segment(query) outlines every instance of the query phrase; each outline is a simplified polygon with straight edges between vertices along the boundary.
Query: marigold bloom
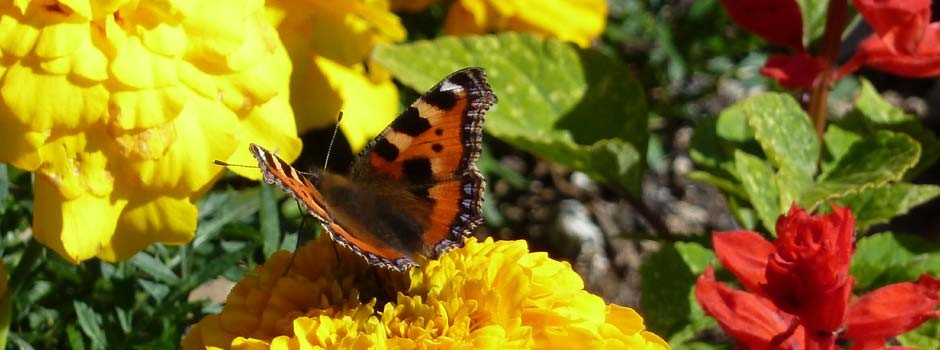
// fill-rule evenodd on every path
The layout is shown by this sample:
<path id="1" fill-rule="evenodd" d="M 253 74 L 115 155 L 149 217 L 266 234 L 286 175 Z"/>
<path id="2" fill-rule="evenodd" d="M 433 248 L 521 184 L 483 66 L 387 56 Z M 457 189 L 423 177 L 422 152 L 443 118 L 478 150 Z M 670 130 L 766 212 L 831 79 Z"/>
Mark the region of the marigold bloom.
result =
<path id="1" fill-rule="evenodd" d="M 36 173 L 33 230 L 37 239 L 74 263 L 95 256 L 111 261 L 127 258 L 153 242 L 186 243 L 193 237 L 198 213 L 193 203 L 224 170 L 211 162 L 216 159 L 245 163 L 251 158 L 244 150 L 251 141 L 279 149 L 285 158 L 294 158 L 300 149 L 287 99 L 287 81 L 291 66 L 274 30 L 264 20 L 263 2 L 179 1 L 48 2 L 19 1 L 0 5 L 0 136 L 9 146 L 0 148 L 0 161 Z M 257 179 L 258 171 L 232 169 Z"/>
<path id="2" fill-rule="evenodd" d="M 296 349 L 310 347 L 400 348 L 405 349 L 425 347 L 450 348 L 598 348 L 665 349 L 669 346 L 656 335 L 644 330 L 642 318 L 631 309 L 604 303 L 600 298 L 583 290 L 583 282 L 567 263 L 552 260 L 543 253 L 529 253 L 524 241 L 477 241 L 471 237 L 466 245 L 409 271 L 408 275 L 381 270 L 378 278 L 364 261 L 345 251 L 341 252 L 343 274 L 339 275 L 329 239 L 320 239 L 302 248 L 291 265 L 289 252 L 278 252 L 263 266 L 237 284 L 220 314 L 207 317 L 193 327 L 182 343 L 185 349 L 200 349 L 206 346 L 245 349 Z"/>
<path id="3" fill-rule="evenodd" d="M 853 251 L 854 220 L 849 209 L 833 206 L 833 214 L 809 216 L 804 210 L 793 206 L 787 215 L 781 216 L 777 223 L 778 239 L 773 243 L 765 241 L 758 233 L 743 231 L 717 233 L 713 235 L 715 251 L 722 264 L 739 279 L 747 292 L 734 290 L 717 281 L 710 266 L 696 283 L 695 296 L 705 312 L 715 318 L 726 332 L 742 344 L 752 348 L 797 349 L 810 348 L 835 350 L 837 338 L 852 341 L 852 349 L 882 348 L 888 338 L 910 331 L 929 319 L 940 316 L 936 309 L 940 300 L 940 280 L 924 275 L 917 283 L 896 283 L 870 292 L 851 302 L 851 290 L 854 280 L 848 269 Z"/>
<path id="4" fill-rule="evenodd" d="M 607 2 L 603 0 L 573 0 L 551 1 L 516 0 L 503 1 L 495 0 L 459 0 L 453 2 L 447 12 L 445 23 L 445 33 L 453 35 L 484 34 L 492 31 L 505 30 L 533 33 L 539 35 L 573 42 L 582 47 L 588 47 L 593 39 L 602 33 L 606 23 L 607 10 Z M 392 6 L 397 10 L 415 11 L 423 8 L 434 2 L 424 0 L 413 2 L 402 0 L 393 2 Z"/>
<path id="5" fill-rule="evenodd" d="M 354 150 L 360 149 L 395 117 L 399 107 L 398 91 L 388 71 L 371 63 L 369 58 L 374 45 L 394 43 L 405 39 L 406 33 L 397 16 L 390 12 L 388 1 L 362 0 L 345 1 L 313 0 L 305 1 L 271 0 L 266 3 L 269 21 L 276 27 L 294 64 L 294 72 L 291 77 L 291 103 L 298 117 L 297 126 L 300 133 L 335 123 L 339 111 L 343 111 L 343 120 L 339 127 Z"/>

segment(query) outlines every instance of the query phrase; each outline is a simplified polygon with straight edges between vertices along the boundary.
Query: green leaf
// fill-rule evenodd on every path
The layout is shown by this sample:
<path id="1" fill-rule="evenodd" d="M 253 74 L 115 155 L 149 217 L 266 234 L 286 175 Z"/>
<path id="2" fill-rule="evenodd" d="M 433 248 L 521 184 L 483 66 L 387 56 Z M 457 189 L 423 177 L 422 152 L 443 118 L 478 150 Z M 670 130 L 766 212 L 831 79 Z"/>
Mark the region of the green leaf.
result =
<path id="1" fill-rule="evenodd" d="M 77 300 L 73 300 L 74 309 L 76 313 L 78 324 L 83 334 L 91 340 L 91 349 L 103 349 L 107 348 L 107 339 L 104 332 L 100 326 L 100 317 L 89 305 Z"/>
<path id="2" fill-rule="evenodd" d="M 920 155 L 920 148 L 916 141 L 904 134 L 887 131 L 880 131 L 853 144 L 843 157 L 839 158 L 828 172 L 821 175 L 817 185 L 802 195 L 801 203 L 805 208 L 813 207 L 823 201 L 842 197 L 868 189 L 883 186 L 892 181 L 899 181 L 906 171 L 915 165 Z"/>
<path id="3" fill-rule="evenodd" d="M 816 171 L 819 152 L 819 146 L 814 129 L 808 117 L 799 105 L 790 95 L 782 94 L 766 93 L 749 98 L 743 102 L 743 107 L 749 124 L 754 131 L 755 138 L 760 144 L 767 158 L 775 168 L 788 168 L 793 171 L 793 176 L 802 176 L 808 179 L 812 178 Z"/>
<path id="4" fill-rule="evenodd" d="M 634 194 L 639 194 L 648 137 L 646 108 L 642 88 L 626 67 L 618 61 L 595 51 L 579 49 L 573 45 L 549 39 L 539 39 L 529 34 L 505 34 L 470 37 L 449 37 L 395 46 L 378 46 L 372 58 L 387 68 L 404 84 L 422 91 L 457 69 L 469 66 L 480 66 L 486 68 L 488 80 L 500 102 L 487 116 L 486 132 L 516 147 L 583 172 L 605 182 L 622 186 Z"/>
<path id="5" fill-rule="evenodd" d="M 936 349 L 940 348 L 940 320 L 936 319 L 930 319 L 929 321 L 925 322 L 919 327 L 909 332 L 903 334 L 897 337 L 902 346 L 920 349 Z"/>
<path id="6" fill-rule="evenodd" d="M 260 230 L 262 241 L 262 249 L 265 259 L 269 257 L 275 252 L 280 249 L 280 236 L 281 234 L 279 225 L 280 221 L 280 217 L 278 209 L 278 204 L 274 192 L 274 186 L 263 182 L 259 191 L 259 200 L 260 204 L 259 211 Z"/>
<path id="7" fill-rule="evenodd" d="M 907 183 L 896 183 L 863 191 L 835 200 L 838 204 L 850 207 L 855 217 L 857 231 L 863 232 L 874 225 L 887 222 L 894 217 L 905 214 L 912 208 L 940 196 L 940 186 L 932 185 L 918 185 Z"/>
<path id="8" fill-rule="evenodd" d="M 912 178 L 935 163 L 940 157 L 940 140 L 929 130 L 924 128 L 921 122 L 914 117 L 906 114 L 901 110 L 884 100 L 871 83 L 863 79 L 861 91 L 855 105 L 856 111 L 862 115 L 872 124 L 869 128 L 872 132 L 879 130 L 889 130 L 904 133 L 918 141 L 923 151 L 916 167 L 910 170 L 907 175 L 908 179 Z"/>
<path id="9" fill-rule="evenodd" d="M 159 281 L 169 284 L 177 284 L 180 278 L 168 267 L 164 263 L 145 252 L 140 252 L 131 258 L 131 263 L 145 273 Z"/>
<path id="10" fill-rule="evenodd" d="M 803 20 L 803 41 L 804 45 L 812 42 L 821 37 L 824 31 L 826 18 L 828 11 L 828 0 L 797 0 L 798 5 L 799 4 Z"/>
<path id="11" fill-rule="evenodd" d="M 66 327 L 66 335 L 68 340 L 69 348 L 73 350 L 84 350 L 85 346 L 80 331 L 76 328 L 74 324 L 68 324 Z"/>
<path id="12" fill-rule="evenodd" d="M 781 213 L 781 208 L 778 200 L 780 195 L 776 184 L 774 181 L 774 173 L 772 168 L 763 160 L 744 152 L 739 151 L 735 153 L 735 162 L 737 173 L 741 180 L 743 187 L 747 193 L 752 205 L 765 228 L 770 232 L 774 232 L 775 224 L 778 217 Z"/>
<path id="13" fill-rule="evenodd" d="M 853 256 L 850 272 L 856 279 L 855 290 L 869 290 L 892 283 L 914 281 L 922 274 L 940 275 L 940 245 L 912 235 L 897 235 L 889 232 L 877 234 L 859 239 L 856 245 L 857 249 Z"/>
<path id="14" fill-rule="evenodd" d="M 8 335 L 12 317 L 12 294 L 10 290 L 6 288 L 0 296 L 0 348 L 6 348 L 7 338 Z M 0 273 L 6 273 L 5 267 Z M 6 276 L 1 277 L 6 279 Z"/>
<path id="15" fill-rule="evenodd" d="M 690 324 L 701 322 L 707 322 L 703 313 L 694 302 L 694 298 L 690 298 L 697 276 L 709 263 L 713 263 L 716 259 L 711 251 L 695 243 L 688 243 L 680 242 L 673 245 L 664 245 L 660 251 L 654 254 L 642 265 L 641 272 L 643 280 L 642 287 L 643 292 L 641 304 L 645 314 L 644 318 L 651 330 L 664 337 L 668 337 Z"/>
<path id="16" fill-rule="evenodd" d="M 829 156 L 833 161 L 841 158 L 846 154 L 853 144 L 859 141 L 864 137 L 860 134 L 844 128 L 837 124 L 829 124 L 824 137 L 826 150 Z M 823 170 L 828 171 L 833 164 L 832 162 L 823 164 Z"/>

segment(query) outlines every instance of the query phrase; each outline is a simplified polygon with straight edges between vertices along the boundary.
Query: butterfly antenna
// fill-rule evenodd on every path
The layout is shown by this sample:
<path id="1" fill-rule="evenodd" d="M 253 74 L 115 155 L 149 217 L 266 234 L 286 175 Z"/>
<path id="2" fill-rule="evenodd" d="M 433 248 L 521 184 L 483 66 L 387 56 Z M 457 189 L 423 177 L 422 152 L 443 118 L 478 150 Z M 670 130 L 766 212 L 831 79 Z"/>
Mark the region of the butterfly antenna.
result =
<path id="1" fill-rule="evenodd" d="M 258 166 L 256 165 L 252 165 L 234 164 L 219 160 L 214 160 L 213 163 L 217 165 L 228 167 L 237 167 L 254 168 L 258 168 Z"/>
<path id="2" fill-rule="evenodd" d="M 326 170 L 330 156 L 338 130 L 341 121 L 343 116 L 343 112 L 339 111 L 337 118 L 337 122 L 335 127 L 329 144 L 324 163 L 323 169 Z"/>

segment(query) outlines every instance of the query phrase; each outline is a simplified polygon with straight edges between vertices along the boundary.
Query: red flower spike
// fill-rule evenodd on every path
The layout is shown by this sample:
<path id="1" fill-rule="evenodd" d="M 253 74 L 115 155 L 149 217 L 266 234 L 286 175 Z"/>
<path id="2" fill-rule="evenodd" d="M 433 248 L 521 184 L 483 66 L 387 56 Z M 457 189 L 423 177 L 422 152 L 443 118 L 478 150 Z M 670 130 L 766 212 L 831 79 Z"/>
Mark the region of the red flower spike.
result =
<path id="1" fill-rule="evenodd" d="M 896 336 L 916 328 L 931 318 L 940 317 L 940 311 L 936 310 L 940 297 L 940 280 L 923 274 L 916 283 L 908 282 L 892 284 L 872 291 L 859 298 L 849 306 L 847 328 L 844 337 L 865 342 L 869 339 L 881 339 Z"/>
<path id="2" fill-rule="evenodd" d="M 706 313 L 717 320 L 722 329 L 741 344 L 750 349 L 806 349 L 803 342 L 804 336 L 804 329 L 798 325 L 798 320 L 794 317 L 779 310 L 768 300 L 757 295 L 732 289 L 715 280 L 713 266 L 708 266 L 696 283 L 695 292 L 696 299 Z"/>
<path id="3" fill-rule="evenodd" d="M 769 257 L 774 253 L 773 245 L 757 233 L 748 231 L 715 232 L 712 237 L 714 249 L 719 260 L 724 268 L 728 270 L 737 277 L 746 290 L 758 294 L 762 292 L 761 285 L 766 283 L 765 273 Z"/>
<path id="4" fill-rule="evenodd" d="M 775 252 L 771 257 L 766 272 L 767 282 L 763 289 L 766 295 L 782 310 L 798 316 L 810 335 L 817 341 L 828 343 L 834 340 L 833 336 L 842 326 L 854 279 L 849 274 L 849 263 L 853 252 L 854 220 L 849 210 L 833 205 L 833 214 L 812 216 L 794 205 L 786 216 L 782 216 L 777 223 L 778 239 L 774 242 Z"/>
<path id="5" fill-rule="evenodd" d="M 779 82 L 784 88 L 792 90 L 801 89 L 811 89 L 817 77 L 823 69 L 823 65 L 818 58 L 803 53 L 801 54 L 792 56 L 784 55 L 771 55 L 760 70 L 760 73 Z"/>
<path id="6" fill-rule="evenodd" d="M 761 37 L 768 42 L 791 48 L 799 52 L 803 52 L 802 35 L 803 24 L 800 7 L 796 1 L 792 0 L 721 0 L 722 4 L 734 22 L 751 32 Z"/>
<path id="7" fill-rule="evenodd" d="M 930 5 L 931 0 L 852 0 L 854 5 L 872 27 L 886 47 L 891 53 L 909 55 L 914 54 L 920 44 L 931 16 Z"/>
<path id="8" fill-rule="evenodd" d="M 851 73 L 864 65 L 875 69 L 901 76 L 917 78 L 940 76 L 940 21 L 928 25 L 917 51 L 912 55 L 904 55 L 896 54 L 875 35 L 870 36 L 859 45 L 852 59 L 839 69 L 838 77 L 842 77 Z"/>

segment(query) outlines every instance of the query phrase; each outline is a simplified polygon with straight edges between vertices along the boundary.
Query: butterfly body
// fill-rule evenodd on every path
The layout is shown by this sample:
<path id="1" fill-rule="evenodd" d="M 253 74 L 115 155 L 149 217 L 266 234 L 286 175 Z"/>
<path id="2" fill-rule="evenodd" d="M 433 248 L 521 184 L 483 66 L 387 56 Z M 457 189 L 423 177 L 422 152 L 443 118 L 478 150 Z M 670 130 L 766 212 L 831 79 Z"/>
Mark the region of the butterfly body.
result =
<path id="1" fill-rule="evenodd" d="M 462 245 L 464 240 L 482 220 L 482 193 L 485 181 L 475 166 L 480 152 L 484 114 L 496 101 L 481 68 L 467 68 L 452 74 L 433 87 L 401 114 L 360 153 L 347 176 L 320 171 L 308 179 L 286 162 L 262 147 L 252 144 L 250 150 L 257 160 L 267 183 L 276 183 L 293 196 L 316 218 L 335 241 L 363 257 L 372 265 L 403 271 L 415 265 L 416 254 L 435 259 L 445 251 Z"/>

